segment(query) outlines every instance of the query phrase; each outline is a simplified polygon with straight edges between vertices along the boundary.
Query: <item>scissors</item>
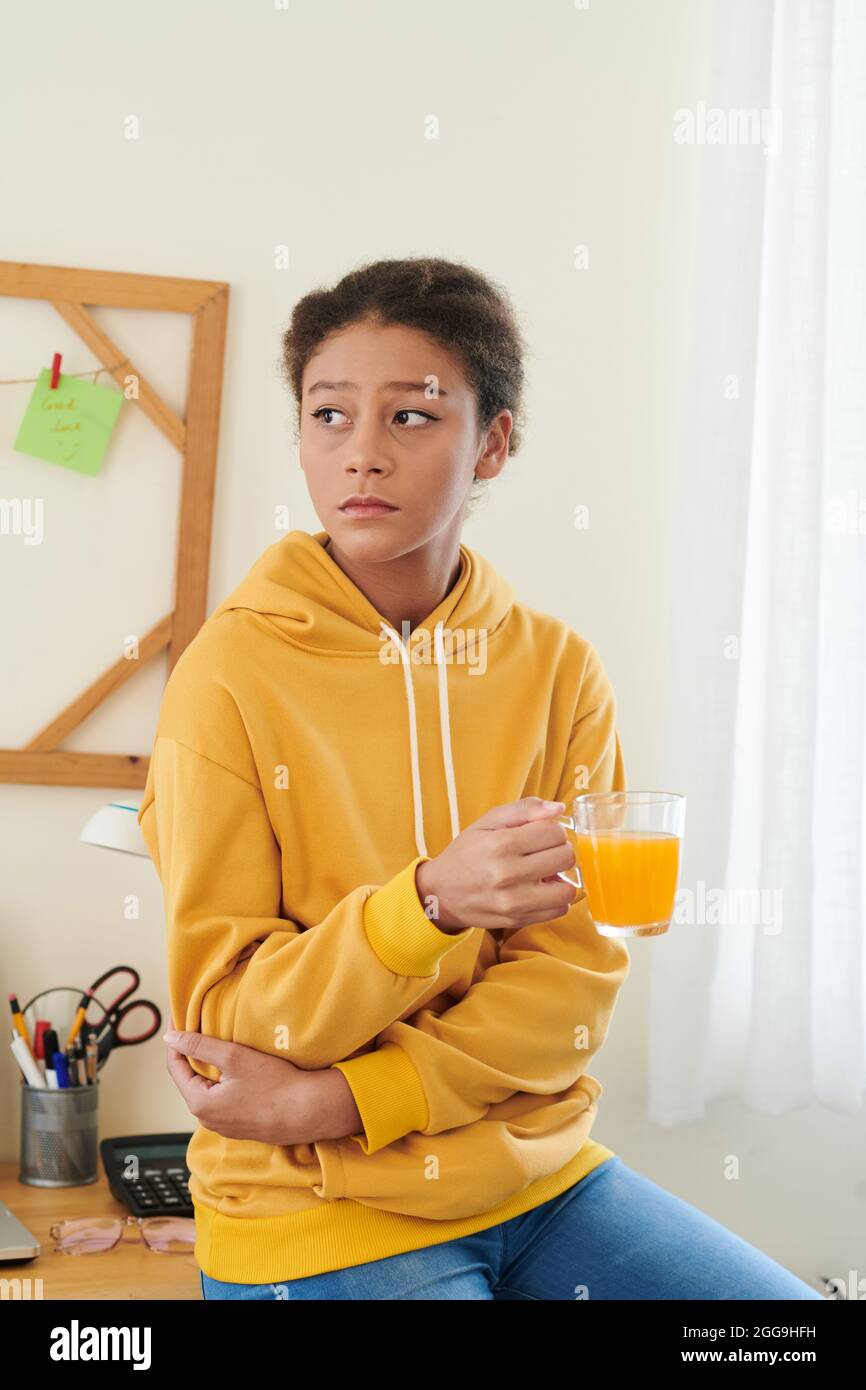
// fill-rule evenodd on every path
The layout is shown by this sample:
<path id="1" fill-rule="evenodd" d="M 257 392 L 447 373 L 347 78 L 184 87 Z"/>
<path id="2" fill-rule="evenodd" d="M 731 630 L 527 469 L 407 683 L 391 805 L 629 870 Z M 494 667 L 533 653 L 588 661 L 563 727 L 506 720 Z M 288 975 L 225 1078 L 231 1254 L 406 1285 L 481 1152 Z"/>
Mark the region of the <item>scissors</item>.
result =
<path id="1" fill-rule="evenodd" d="M 82 1029 L 95 1031 L 97 1039 L 97 1068 L 101 1067 L 113 1048 L 136 1045 L 152 1038 L 162 1026 L 162 1016 L 156 1004 L 147 999 L 130 1000 L 129 996 L 139 988 L 140 975 L 132 966 L 120 965 L 110 969 L 91 985 L 88 992 L 91 996 L 115 976 L 129 976 L 129 981 L 106 1009 L 94 998 L 88 999 L 87 1008 L 93 1002 L 103 1009 L 103 1017 L 95 1025 L 85 1018 Z M 122 980 L 113 982 L 103 994 L 110 995 Z M 130 1017 L 138 1011 L 138 1019 L 130 1023 Z"/>

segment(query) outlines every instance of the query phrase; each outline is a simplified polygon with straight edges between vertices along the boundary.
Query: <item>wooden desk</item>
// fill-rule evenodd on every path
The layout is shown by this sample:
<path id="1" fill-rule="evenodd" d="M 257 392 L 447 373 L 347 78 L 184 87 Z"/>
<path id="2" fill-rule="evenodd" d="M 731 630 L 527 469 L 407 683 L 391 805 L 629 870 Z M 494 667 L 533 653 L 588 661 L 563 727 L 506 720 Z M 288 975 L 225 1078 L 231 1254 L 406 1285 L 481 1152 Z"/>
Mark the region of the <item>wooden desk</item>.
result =
<path id="1" fill-rule="evenodd" d="M 31 1261 L 0 1263 L 0 1278 L 41 1279 L 44 1300 L 201 1300 L 198 1265 L 192 1254 L 158 1254 L 146 1248 L 140 1233 L 130 1228 L 122 1243 L 107 1253 L 77 1256 L 56 1252 L 49 1231 L 52 1224 L 64 1218 L 128 1215 L 128 1209 L 113 1197 L 103 1170 L 97 1182 L 86 1186 L 49 1189 L 33 1187 L 19 1182 L 17 1162 L 0 1163 L 0 1198 L 41 1243 L 41 1256 Z"/>

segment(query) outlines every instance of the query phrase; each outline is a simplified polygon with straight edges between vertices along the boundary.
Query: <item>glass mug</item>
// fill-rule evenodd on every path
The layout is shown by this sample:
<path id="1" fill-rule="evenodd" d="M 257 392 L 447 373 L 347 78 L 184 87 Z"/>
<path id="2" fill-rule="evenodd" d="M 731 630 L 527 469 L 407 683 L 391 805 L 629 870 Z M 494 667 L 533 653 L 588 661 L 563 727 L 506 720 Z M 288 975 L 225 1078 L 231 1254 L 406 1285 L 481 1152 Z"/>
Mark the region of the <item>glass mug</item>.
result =
<path id="1" fill-rule="evenodd" d="M 680 868 L 680 851 L 684 828 L 686 799 L 684 795 L 649 791 L 587 793 L 574 799 L 571 816 L 558 820 L 575 838 L 576 880 L 562 870 L 557 876 L 585 891 L 589 910 L 598 933 L 610 937 L 656 936 L 667 932 L 673 913 Z"/>

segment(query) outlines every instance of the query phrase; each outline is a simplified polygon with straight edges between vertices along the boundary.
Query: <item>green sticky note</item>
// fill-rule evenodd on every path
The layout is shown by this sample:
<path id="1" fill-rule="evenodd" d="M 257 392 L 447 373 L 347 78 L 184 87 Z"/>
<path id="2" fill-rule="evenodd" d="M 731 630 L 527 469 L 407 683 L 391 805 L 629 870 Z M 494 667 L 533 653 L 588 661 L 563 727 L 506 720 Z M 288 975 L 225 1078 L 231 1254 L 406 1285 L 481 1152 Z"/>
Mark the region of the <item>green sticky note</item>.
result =
<path id="1" fill-rule="evenodd" d="M 29 402 L 13 447 L 17 451 L 91 475 L 96 474 L 101 466 L 123 399 L 122 392 L 60 373 L 56 390 L 50 388 L 51 371 L 47 367 L 41 373 Z"/>

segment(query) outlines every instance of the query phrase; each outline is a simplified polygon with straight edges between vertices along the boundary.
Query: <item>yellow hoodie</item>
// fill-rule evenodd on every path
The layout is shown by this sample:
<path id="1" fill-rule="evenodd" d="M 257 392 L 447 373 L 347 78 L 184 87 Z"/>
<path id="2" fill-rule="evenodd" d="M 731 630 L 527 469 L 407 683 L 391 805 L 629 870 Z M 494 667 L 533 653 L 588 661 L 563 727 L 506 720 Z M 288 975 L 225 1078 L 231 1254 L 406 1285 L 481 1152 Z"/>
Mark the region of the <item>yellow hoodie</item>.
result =
<path id="1" fill-rule="evenodd" d="M 625 942 L 596 934 L 582 893 L 560 918 L 504 934 L 471 928 L 452 936 L 439 930 L 415 887 L 415 868 L 493 806 L 531 795 L 570 803 L 577 791 L 625 789 L 614 693 L 594 647 L 555 617 L 527 608 L 483 556 L 461 544 L 459 578 L 424 624 L 398 635 L 324 549 L 328 534 L 294 530 L 268 548 L 185 649 L 166 685 L 138 820 L 164 888 L 171 1010 L 178 1027 L 246 1044 L 310 1070 L 338 1066 L 353 1090 L 364 1132 L 338 1140 L 284 1146 L 227 1138 L 198 1126 L 187 1150 L 197 1227 L 196 1259 L 207 1276 L 256 1284 L 313 1275 L 453 1239 L 509 1219 L 562 1193 L 613 1152 L 589 1138 L 603 1087 L 586 1070 L 602 1046 L 631 960 Z"/>

